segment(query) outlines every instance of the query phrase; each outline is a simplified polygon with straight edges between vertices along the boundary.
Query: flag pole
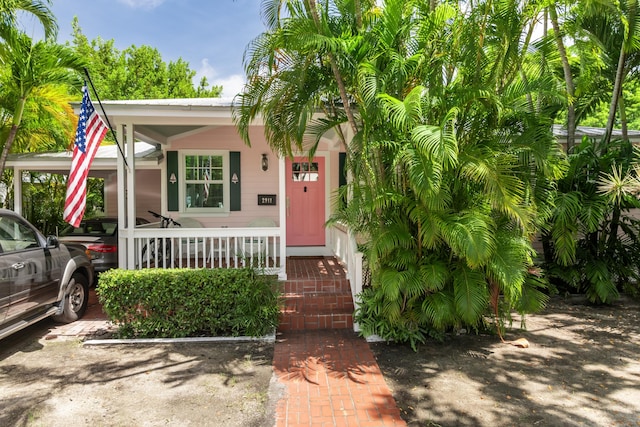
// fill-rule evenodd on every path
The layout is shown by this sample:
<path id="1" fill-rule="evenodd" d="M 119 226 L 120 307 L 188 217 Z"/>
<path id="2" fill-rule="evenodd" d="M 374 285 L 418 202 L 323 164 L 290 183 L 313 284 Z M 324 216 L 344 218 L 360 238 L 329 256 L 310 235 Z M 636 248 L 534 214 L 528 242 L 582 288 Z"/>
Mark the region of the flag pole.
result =
<path id="1" fill-rule="evenodd" d="M 111 132 L 122 157 L 124 161 L 125 166 L 130 169 L 128 164 L 124 153 L 118 141 L 116 133 L 114 131 L 106 113 L 102 104 L 99 96 L 90 76 L 88 69 L 84 66 L 84 71 L 98 102 L 102 111 L 104 117 Z"/>

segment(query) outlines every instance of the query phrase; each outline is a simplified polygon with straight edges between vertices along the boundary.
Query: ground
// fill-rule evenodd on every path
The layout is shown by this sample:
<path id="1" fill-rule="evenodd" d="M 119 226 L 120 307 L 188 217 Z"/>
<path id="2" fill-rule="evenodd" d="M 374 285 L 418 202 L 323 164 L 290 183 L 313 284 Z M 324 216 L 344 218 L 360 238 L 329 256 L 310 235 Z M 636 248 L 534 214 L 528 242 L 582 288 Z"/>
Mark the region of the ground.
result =
<path id="1" fill-rule="evenodd" d="M 409 426 L 640 426 L 640 304 L 626 299 L 612 307 L 587 306 L 583 302 L 556 298 L 541 315 L 526 316 L 526 331 L 510 330 L 505 340 L 526 339 L 531 346 L 523 348 L 501 343 L 497 336 L 468 334 L 449 336 L 443 343 L 431 342 L 420 346 L 417 352 L 408 347 L 377 343 L 371 345 L 380 367 Z M 518 320 L 513 326 L 521 326 Z"/>
<path id="2" fill-rule="evenodd" d="M 420 346 L 417 352 L 406 346 L 372 343 L 371 347 L 408 425 L 417 426 L 640 426 L 640 305 L 627 299 L 613 307 L 595 307 L 555 298 L 543 313 L 526 317 L 527 332 L 518 330 L 519 320 L 506 335 L 507 340 L 526 338 L 530 344 L 527 349 L 501 343 L 497 336 L 468 334 L 450 336 L 442 343 L 433 342 Z M 50 325 L 45 321 L 0 342 L 0 426 L 40 426 L 63 425 L 92 426 L 184 426 L 193 425 L 270 427 L 274 425 L 275 402 L 284 394 L 272 377 L 273 344 L 255 343 L 236 343 L 84 346 L 77 340 L 44 338 Z"/>
<path id="3" fill-rule="evenodd" d="M 95 426 L 251 426 L 255 427 L 272 426 L 275 418 L 275 402 L 268 399 L 278 399 L 282 392 L 272 381 L 273 343 L 226 343 L 155 345 L 83 346 L 77 340 L 45 340 L 36 332 L 27 331 L 28 339 L 10 338 L 12 345 L 0 347 L 0 404 L 0 426 L 52 426 L 56 425 Z"/>

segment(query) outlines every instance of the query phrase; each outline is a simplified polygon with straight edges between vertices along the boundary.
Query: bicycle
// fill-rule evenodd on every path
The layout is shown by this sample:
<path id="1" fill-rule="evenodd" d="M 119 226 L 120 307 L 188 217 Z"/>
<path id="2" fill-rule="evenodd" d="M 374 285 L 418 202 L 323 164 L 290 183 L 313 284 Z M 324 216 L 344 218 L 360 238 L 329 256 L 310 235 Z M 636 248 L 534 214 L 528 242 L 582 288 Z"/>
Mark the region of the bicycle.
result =
<path id="1" fill-rule="evenodd" d="M 161 266 L 165 268 L 171 267 L 172 255 L 172 238 L 155 238 L 142 248 L 142 261 L 143 265 L 153 263 L 156 267 Z M 149 210 L 148 212 L 156 218 L 160 218 L 160 228 L 181 227 L 180 223 L 170 218 Z"/>

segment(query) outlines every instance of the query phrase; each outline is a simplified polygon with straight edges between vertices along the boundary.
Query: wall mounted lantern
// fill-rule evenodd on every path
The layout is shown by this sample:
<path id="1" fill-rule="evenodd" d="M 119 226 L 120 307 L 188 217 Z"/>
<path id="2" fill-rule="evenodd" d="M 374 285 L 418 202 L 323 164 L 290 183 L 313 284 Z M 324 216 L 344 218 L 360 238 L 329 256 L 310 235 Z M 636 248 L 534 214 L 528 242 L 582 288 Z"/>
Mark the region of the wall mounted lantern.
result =
<path id="1" fill-rule="evenodd" d="M 269 167 L 269 162 L 268 157 L 266 153 L 264 153 L 263 155 L 262 153 L 261 167 L 263 171 L 267 171 Z"/>

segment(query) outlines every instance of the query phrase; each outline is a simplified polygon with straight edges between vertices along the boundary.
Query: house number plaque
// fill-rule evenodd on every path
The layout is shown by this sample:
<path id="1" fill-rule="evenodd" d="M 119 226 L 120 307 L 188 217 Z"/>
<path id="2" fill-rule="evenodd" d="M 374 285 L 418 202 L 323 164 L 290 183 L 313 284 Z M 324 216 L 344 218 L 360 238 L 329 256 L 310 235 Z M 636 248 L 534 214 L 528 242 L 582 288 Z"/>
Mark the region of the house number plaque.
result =
<path id="1" fill-rule="evenodd" d="M 272 206 L 276 205 L 276 195 L 274 194 L 258 194 L 258 205 Z"/>

